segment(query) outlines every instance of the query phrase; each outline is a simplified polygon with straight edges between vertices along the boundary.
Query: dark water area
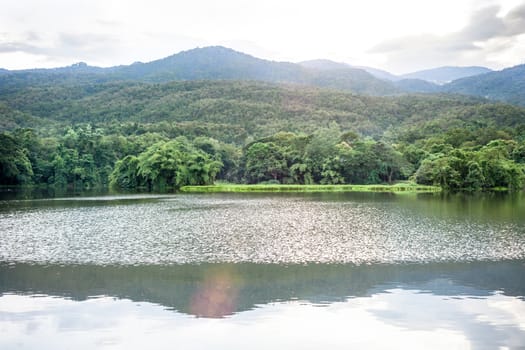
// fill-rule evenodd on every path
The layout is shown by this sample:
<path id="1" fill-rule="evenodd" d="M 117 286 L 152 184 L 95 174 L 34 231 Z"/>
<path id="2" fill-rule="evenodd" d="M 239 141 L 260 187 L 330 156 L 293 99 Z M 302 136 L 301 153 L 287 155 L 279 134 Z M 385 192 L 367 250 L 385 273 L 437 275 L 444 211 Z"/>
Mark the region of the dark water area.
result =
<path id="1" fill-rule="evenodd" d="M 525 347 L 525 195 L 500 193 L 471 195 L 357 193 L 271 194 L 119 194 L 97 193 L 45 197 L 0 193 L 0 349 L 67 349 L 74 343 L 76 349 L 137 349 L 142 347 L 200 349 L 268 349 L 344 349 L 353 348 L 396 349 L 519 349 Z"/>

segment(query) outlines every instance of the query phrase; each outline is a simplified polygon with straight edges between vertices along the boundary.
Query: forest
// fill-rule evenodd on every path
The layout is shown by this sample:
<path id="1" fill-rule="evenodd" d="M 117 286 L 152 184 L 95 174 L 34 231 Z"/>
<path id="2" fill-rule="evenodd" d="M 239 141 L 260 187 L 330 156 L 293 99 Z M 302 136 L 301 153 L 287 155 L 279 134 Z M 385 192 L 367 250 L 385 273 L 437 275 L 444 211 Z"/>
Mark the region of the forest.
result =
<path id="1" fill-rule="evenodd" d="M 525 109 L 479 98 L 445 94 L 378 97 L 356 95 L 349 92 L 302 86 L 240 81 L 185 81 L 164 83 L 115 82 L 103 83 L 53 83 L 29 87 L 5 87 L 0 89 L 0 185 L 49 185 L 66 188 L 85 189 L 111 186 L 120 188 L 175 189 L 185 185 L 205 185 L 220 181 L 235 183 L 312 184 L 390 184 L 400 181 L 412 181 L 420 184 L 441 186 L 445 190 L 475 191 L 502 188 L 512 191 L 522 190 L 525 183 Z"/>

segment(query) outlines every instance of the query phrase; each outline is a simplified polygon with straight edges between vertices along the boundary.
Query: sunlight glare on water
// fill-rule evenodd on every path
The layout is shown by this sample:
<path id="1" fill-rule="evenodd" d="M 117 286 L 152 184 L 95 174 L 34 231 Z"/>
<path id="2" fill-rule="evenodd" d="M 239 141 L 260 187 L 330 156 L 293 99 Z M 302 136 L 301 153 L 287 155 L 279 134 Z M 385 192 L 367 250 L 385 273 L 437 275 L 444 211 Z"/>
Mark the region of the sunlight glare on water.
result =
<path id="1" fill-rule="evenodd" d="M 157 196 L 138 195 L 31 201 L 5 201 L 0 203 L 0 261 L 51 263 L 142 264 L 171 264 L 213 262 L 302 263 L 312 262 L 329 263 L 387 263 L 519 259 L 525 257 L 525 225 L 511 220 L 485 221 L 470 217 L 439 217 L 418 209 L 416 197 L 407 201 L 391 200 L 328 200 L 323 197 L 294 196 L 192 195 Z"/>

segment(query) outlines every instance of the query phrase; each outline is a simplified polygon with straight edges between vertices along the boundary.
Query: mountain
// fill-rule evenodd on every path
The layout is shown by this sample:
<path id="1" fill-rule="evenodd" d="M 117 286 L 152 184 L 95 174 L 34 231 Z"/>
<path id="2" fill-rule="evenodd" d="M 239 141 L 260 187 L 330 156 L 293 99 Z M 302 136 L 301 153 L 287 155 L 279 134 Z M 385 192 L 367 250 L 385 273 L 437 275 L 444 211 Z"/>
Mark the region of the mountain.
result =
<path id="1" fill-rule="evenodd" d="M 44 69 L 40 68 L 23 70 L 22 72 L 31 73 L 43 73 L 43 74 L 47 73 L 64 74 L 64 73 L 77 75 L 86 74 L 107 73 L 114 70 L 116 68 L 103 68 L 94 66 L 90 66 L 84 62 L 79 62 L 69 66 L 56 68 Z"/>
<path id="2" fill-rule="evenodd" d="M 355 66 L 345 63 L 335 62 L 330 60 L 324 59 L 316 59 L 307 61 L 299 62 L 300 65 L 306 68 L 312 69 L 323 70 L 333 70 L 350 69 L 348 68 L 363 70 L 375 77 L 382 80 L 391 81 L 395 81 L 400 79 L 399 77 L 386 71 L 380 69 L 364 66 Z"/>
<path id="3" fill-rule="evenodd" d="M 147 81 L 164 82 L 172 80 L 252 80 L 276 83 L 287 83 L 325 87 L 373 95 L 381 95 L 397 93 L 396 88 L 379 80 L 362 70 L 352 68 L 346 65 L 334 63 L 337 69 L 320 69 L 287 62 L 277 62 L 260 59 L 225 47 L 215 46 L 188 50 L 166 58 L 148 63 L 140 64 L 124 67 L 117 74 L 123 74 Z"/>
<path id="4" fill-rule="evenodd" d="M 401 79 L 400 77 L 391 73 L 387 71 L 375 68 L 364 66 L 353 66 L 356 68 L 362 69 L 366 71 L 375 77 L 379 79 L 390 81 L 396 81 Z"/>
<path id="5" fill-rule="evenodd" d="M 352 130 L 362 135 L 380 138 L 399 129 L 414 128 L 414 134 L 422 134 L 425 123 L 433 123 L 429 130 L 456 128 L 465 123 L 479 128 L 478 124 L 510 127 L 514 127 L 525 121 L 525 109 L 506 105 L 495 105 L 479 98 L 456 95 L 408 95 L 381 97 L 358 95 L 348 92 L 305 86 L 276 84 L 251 81 L 182 81 L 156 84 L 122 81 L 94 85 L 58 85 L 31 87 L 16 92 L 5 92 L 0 88 L 0 114 L 7 118 L 0 128 L 12 130 L 18 127 L 36 128 L 53 134 L 70 125 L 89 123 L 98 127 L 111 129 L 122 123 L 132 130 L 137 123 L 147 126 L 141 133 L 148 131 L 190 136 L 207 135 L 228 143 L 244 144 L 248 138 L 256 139 L 284 131 L 309 134 L 320 128 L 335 124 L 342 130 Z"/>
<path id="6" fill-rule="evenodd" d="M 217 80 L 259 81 L 272 83 L 311 86 L 348 91 L 359 94 L 378 96 L 388 96 L 406 93 L 438 93 L 443 92 L 464 94 L 499 100 L 521 105 L 525 104 L 524 88 L 525 74 L 523 65 L 497 72 L 481 67 L 443 67 L 407 74 L 399 77 L 382 70 L 368 67 L 356 67 L 328 60 L 315 60 L 296 63 L 271 61 L 258 58 L 222 46 L 213 46 L 184 51 L 161 59 L 145 63 L 140 62 L 107 68 L 94 67 L 82 62 L 66 67 L 47 69 L 33 69 L 16 71 L 0 70 L 0 94 L 7 96 L 30 87 L 64 85 L 75 86 L 83 84 L 94 90 L 100 84 L 124 81 L 136 83 L 161 83 L 174 81 Z M 439 86 L 430 81 L 435 81 L 441 83 L 459 78 L 466 77 L 454 82 Z"/>
<path id="7" fill-rule="evenodd" d="M 147 63 L 139 63 L 128 66 L 124 66 L 116 69 L 114 74 L 124 79 L 155 82 L 163 82 L 181 80 L 248 80 L 317 86 L 351 91 L 357 93 L 372 95 L 388 95 L 399 93 L 398 89 L 391 84 L 381 81 L 363 70 L 353 68 L 347 65 L 326 60 L 311 61 L 301 64 L 286 62 L 278 62 L 261 59 L 227 48 L 219 46 L 212 46 L 184 51 L 165 58 Z"/>
<path id="8" fill-rule="evenodd" d="M 318 59 L 314 60 L 310 60 L 297 63 L 303 67 L 310 69 L 323 70 L 338 70 L 351 68 L 351 66 L 345 63 L 342 63 L 329 60 L 325 59 Z"/>
<path id="9" fill-rule="evenodd" d="M 191 49 L 162 59 L 146 63 L 137 63 L 127 66 L 123 66 L 116 69 L 116 74 L 124 78 L 144 81 L 163 82 L 177 80 L 253 80 L 277 82 L 288 82 L 301 83 L 305 82 L 306 71 L 301 66 L 286 62 L 277 62 L 260 59 L 231 49 L 219 46 Z"/>
<path id="10" fill-rule="evenodd" d="M 384 70 L 366 66 L 355 66 L 345 63 L 336 62 L 325 59 L 317 59 L 298 63 L 305 68 L 326 71 L 348 69 L 348 68 L 363 70 L 375 77 L 384 81 L 395 82 L 394 85 L 407 92 L 437 92 L 440 90 L 438 86 L 452 81 L 457 79 L 491 72 L 490 69 L 482 67 L 441 67 L 425 70 L 415 72 L 399 76 Z"/>
<path id="11" fill-rule="evenodd" d="M 219 46 L 213 46 L 184 51 L 165 58 L 146 63 L 139 62 L 129 65 L 107 68 L 91 67 L 84 63 L 80 63 L 67 67 L 51 69 L 39 69 L 8 72 L 0 76 L 0 88 L 12 90 L 32 86 L 47 85 L 51 83 L 58 84 L 65 82 L 72 84 L 83 83 L 87 84 L 102 83 L 114 81 L 127 81 L 157 83 L 173 81 L 198 80 L 237 80 L 306 85 L 351 91 L 355 93 L 371 95 L 392 95 L 400 92 L 394 85 L 376 78 L 363 70 L 357 69 L 344 65 L 337 72 L 310 68 L 298 64 L 287 62 L 278 62 L 261 59 L 227 48 Z"/>
<path id="12" fill-rule="evenodd" d="M 441 86 L 425 80 L 417 79 L 400 79 L 402 80 L 395 81 L 394 84 L 403 91 L 417 93 L 437 93 L 443 90 Z"/>
<path id="13" fill-rule="evenodd" d="M 337 69 L 327 70 L 311 74 L 309 80 L 309 85 L 340 90 L 348 90 L 363 94 L 377 96 L 383 96 L 399 94 L 403 92 L 391 83 L 374 77 L 369 73 L 362 69 L 348 68 L 343 69 Z"/>
<path id="14" fill-rule="evenodd" d="M 491 72 L 489 68 L 475 66 L 465 67 L 460 67 L 447 66 L 430 69 L 418 71 L 411 73 L 402 75 L 401 78 L 406 79 L 419 79 L 428 81 L 437 84 L 445 84 L 450 82 L 461 78 L 483 74 Z"/>
<path id="15" fill-rule="evenodd" d="M 461 79 L 452 82 L 444 86 L 445 92 L 464 94 L 468 95 L 481 96 L 486 98 L 508 102 L 514 104 L 525 106 L 525 64 L 485 74 Z"/>

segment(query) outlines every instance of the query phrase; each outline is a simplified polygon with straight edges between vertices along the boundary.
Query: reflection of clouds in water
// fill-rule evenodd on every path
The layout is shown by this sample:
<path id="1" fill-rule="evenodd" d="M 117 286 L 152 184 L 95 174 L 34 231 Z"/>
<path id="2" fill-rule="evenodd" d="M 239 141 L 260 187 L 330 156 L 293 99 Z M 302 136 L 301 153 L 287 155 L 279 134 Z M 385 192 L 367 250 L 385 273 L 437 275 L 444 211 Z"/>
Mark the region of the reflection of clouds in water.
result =
<path id="1" fill-rule="evenodd" d="M 520 346 L 525 338 L 525 302 L 521 299 L 498 294 L 482 298 L 463 297 L 455 299 L 412 290 L 392 289 L 386 292 L 330 304 L 320 308 L 301 300 L 262 305 L 256 309 L 220 319 L 190 317 L 167 310 L 156 304 L 135 302 L 105 297 L 78 302 L 62 298 L 43 297 L 35 299 L 28 296 L 6 295 L 0 297 L 0 348 L 23 348 L 55 349 L 66 348 L 73 343 L 79 349 L 114 347 L 130 349 L 140 349 L 153 346 L 159 349 L 183 348 L 188 349 L 225 349 L 248 348 L 252 349 L 285 348 L 316 349 L 320 348 L 343 349 L 358 347 L 369 349 L 401 348 L 406 349 L 437 349 L 456 348 L 491 349 L 503 346 L 514 348 Z M 211 277 L 204 280 L 199 290 L 204 300 L 218 303 L 204 303 L 203 316 L 213 316 L 229 308 L 232 301 L 229 287 L 232 275 L 226 272 L 216 280 Z M 64 326 L 77 318 L 72 326 Z"/>
<path id="2" fill-rule="evenodd" d="M 522 346 L 525 338 L 525 303 L 518 298 L 512 298 L 499 293 L 485 298 L 464 296 L 458 297 L 442 297 L 427 293 L 418 291 L 396 289 L 388 291 L 383 295 L 372 295 L 369 311 L 380 319 L 396 326 L 408 329 L 428 330 L 443 329 L 455 330 L 465 335 L 470 340 L 472 349 L 489 348 L 496 348 L 500 346 Z M 374 300 L 380 302 L 374 304 Z"/>

